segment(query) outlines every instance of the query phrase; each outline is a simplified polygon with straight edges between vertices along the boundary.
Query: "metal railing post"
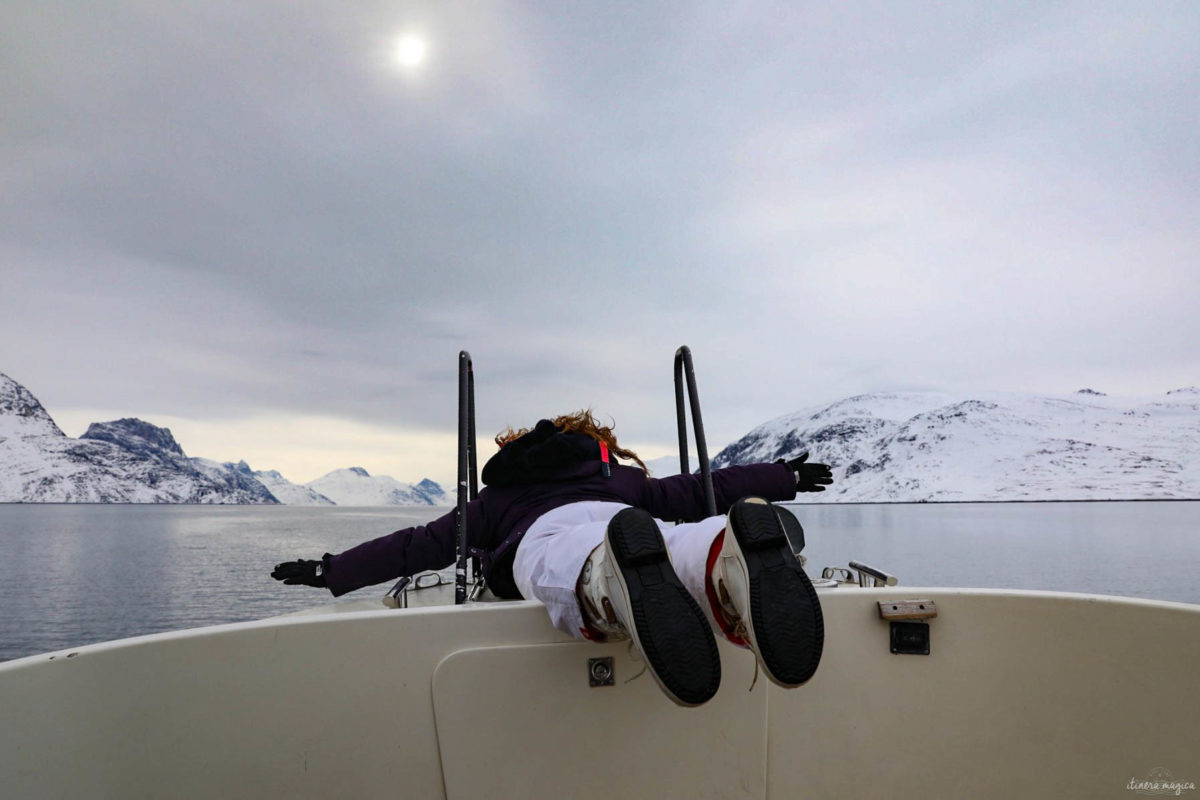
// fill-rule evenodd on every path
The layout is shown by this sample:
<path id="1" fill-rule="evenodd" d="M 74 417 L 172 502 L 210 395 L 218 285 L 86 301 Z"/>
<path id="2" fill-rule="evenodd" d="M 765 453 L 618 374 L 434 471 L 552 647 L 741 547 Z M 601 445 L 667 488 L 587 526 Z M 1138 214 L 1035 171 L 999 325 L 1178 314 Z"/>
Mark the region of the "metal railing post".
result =
<path id="1" fill-rule="evenodd" d="M 468 355 L 468 369 L 467 373 L 468 387 L 468 419 L 469 423 L 468 438 L 468 450 L 469 454 L 468 463 L 469 491 L 468 498 L 473 501 L 478 495 L 477 441 L 474 378 L 473 369 Z M 471 576 L 477 585 L 481 579 L 481 562 L 478 556 L 471 558 Z"/>
<path id="2" fill-rule="evenodd" d="M 675 354 L 674 369 L 674 379 L 676 399 L 677 422 L 681 468 L 681 474 L 691 474 L 690 465 L 688 461 L 686 416 L 683 393 L 685 380 L 688 395 L 698 458 L 700 463 L 701 477 L 708 516 L 715 516 L 717 511 L 714 491 L 691 353 L 687 346 L 681 346 Z"/>
<path id="3" fill-rule="evenodd" d="M 478 495 L 477 441 L 474 375 L 469 353 L 466 354 L 467 362 L 468 406 L 468 451 L 469 499 L 474 500 Z"/>
<path id="4" fill-rule="evenodd" d="M 456 542 L 455 601 L 456 605 L 465 603 L 467 595 L 467 505 L 476 493 L 474 434 L 475 430 L 474 411 L 473 373 L 471 355 L 464 350 L 459 352 L 459 369 L 458 378 L 459 396 L 458 419 L 459 437 L 456 525 Z"/>

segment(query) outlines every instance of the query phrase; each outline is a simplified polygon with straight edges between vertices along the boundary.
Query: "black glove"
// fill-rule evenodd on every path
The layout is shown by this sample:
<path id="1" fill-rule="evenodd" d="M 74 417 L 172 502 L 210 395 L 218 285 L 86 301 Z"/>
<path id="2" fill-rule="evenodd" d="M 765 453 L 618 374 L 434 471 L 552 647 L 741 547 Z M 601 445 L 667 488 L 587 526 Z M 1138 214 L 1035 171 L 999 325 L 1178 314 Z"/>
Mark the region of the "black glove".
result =
<path id="1" fill-rule="evenodd" d="M 323 561 L 299 560 L 298 561 L 284 562 L 276 565 L 270 576 L 288 585 L 303 585 L 322 588 L 327 586 L 326 579 L 323 573 Z"/>
<path id="2" fill-rule="evenodd" d="M 832 484 L 832 473 L 829 465 L 817 463 L 806 463 L 809 456 L 809 452 L 805 452 L 791 460 L 780 459 L 774 463 L 784 464 L 795 473 L 797 481 L 796 492 L 817 492 L 824 491 L 826 486 Z"/>

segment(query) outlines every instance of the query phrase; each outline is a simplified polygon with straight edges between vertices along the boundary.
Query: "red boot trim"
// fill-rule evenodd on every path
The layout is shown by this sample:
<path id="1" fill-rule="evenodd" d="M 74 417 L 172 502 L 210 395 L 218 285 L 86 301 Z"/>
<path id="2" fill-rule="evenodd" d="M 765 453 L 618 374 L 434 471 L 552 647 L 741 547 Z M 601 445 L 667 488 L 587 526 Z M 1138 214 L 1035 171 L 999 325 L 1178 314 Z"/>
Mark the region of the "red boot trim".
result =
<path id="1" fill-rule="evenodd" d="M 582 627 L 578 629 L 583 639 L 594 642 L 602 643 L 606 641 L 607 637 L 598 631 L 586 627 Z"/>
<path id="2" fill-rule="evenodd" d="M 712 578 L 714 570 L 722 549 L 725 533 L 723 529 L 715 538 L 710 548 L 707 559 L 706 566 L 705 591 L 713 616 L 725 637 L 732 643 L 738 646 L 749 649 L 750 645 L 748 640 L 736 634 L 735 630 L 720 602 Z"/>
<path id="3" fill-rule="evenodd" d="M 590 604 L 585 598 L 581 575 L 576 587 L 576 598 L 580 611 L 583 627 L 578 629 L 583 638 L 591 642 L 603 643 L 608 640 L 608 636 L 592 622 L 589 608 Z"/>

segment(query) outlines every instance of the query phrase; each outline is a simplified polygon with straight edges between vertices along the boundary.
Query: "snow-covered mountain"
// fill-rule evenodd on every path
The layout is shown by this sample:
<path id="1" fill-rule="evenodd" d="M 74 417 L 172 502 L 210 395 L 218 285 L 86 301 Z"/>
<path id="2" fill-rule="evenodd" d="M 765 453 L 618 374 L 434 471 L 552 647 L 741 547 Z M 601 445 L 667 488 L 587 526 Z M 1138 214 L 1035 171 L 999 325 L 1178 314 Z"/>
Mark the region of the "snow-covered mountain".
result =
<path id="1" fill-rule="evenodd" d="M 713 467 L 786 458 L 808 449 L 812 460 L 832 465 L 835 483 L 826 492 L 801 495 L 805 502 L 872 502 L 1200 498 L 1200 389 L 1188 388 L 1153 397 L 1114 397 L 1088 389 L 1071 395 L 900 393 L 862 395 L 770 420 L 722 450 L 713 460 Z"/>
<path id="2" fill-rule="evenodd" d="M 1154 397 L 1111 397 L 1089 389 L 1066 396 L 1011 394 L 882 393 L 862 395 L 780 417 L 754 429 L 713 457 L 713 468 L 793 456 L 803 450 L 834 468 L 835 484 L 826 492 L 801 496 L 811 502 L 874 502 L 1200 498 L 1200 389 L 1189 388 Z M 30 391 L 0 372 L 0 502 L 267 503 L 310 505 L 449 505 L 455 499 L 429 478 L 411 485 L 355 467 L 335 471 L 305 485 L 294 484 L 275 471 L 253 471 L 244 461 L 235 464 L 188 457 L 169 430 L 132 418 L 92 424 L 78 440 L 66 436 Z M 677 458 L 667 457 L 647 462 L 658 478 L 678 472 Z"/>
<path id="3" fill-rule="evenodd" d="M 403 483 L 387 476 L 372 476 L 362 467 L 352 467 L 334 471 L 306 484 L 306 487 L 333 500 L 338 505 L 353 506 L 406 505 L 444 505 L 452 502 L 438 484 L 426 478 L 415 485 Z"/>
<path id="4" fill-rule="evenodd" d="M 318 487 L 329 485 L 342 505 L 439 505 L 451 502 L 439 485 L 427 478 L 414 486 L 383 476 L 372 477 L 359 468 L 337 471 L 307 485 L 293 484 L 276 471 L 253 471 L 246 462 L 228 463 L 188 457 L 169 430 L 135 418 L 92 424 L 78 440 L 65 435 L 31 391 L 0 372 L 0 502 L 92 502 L 334 505 L 335 501 Z"/>
<path id="5" fill-rule="evenodd" d="M 445 492 L 439 484 L 428 478 L 424 478 L 413 487 L 417 494 L 425 498 L 433 505 L 448 505 L 456 502 L 456 498 L 449 495 Z"/>
<path id="6" fill-rule="evenodd" d="M 188 458 L 168 430 L 133 418 L 93 424 L 79 440 L 65 436 L 30 391 L 0 372 L 0 502 L 120 502 L 149 503 L 277 503 L 275 497 L 260 482 L 209 460 Z"/>

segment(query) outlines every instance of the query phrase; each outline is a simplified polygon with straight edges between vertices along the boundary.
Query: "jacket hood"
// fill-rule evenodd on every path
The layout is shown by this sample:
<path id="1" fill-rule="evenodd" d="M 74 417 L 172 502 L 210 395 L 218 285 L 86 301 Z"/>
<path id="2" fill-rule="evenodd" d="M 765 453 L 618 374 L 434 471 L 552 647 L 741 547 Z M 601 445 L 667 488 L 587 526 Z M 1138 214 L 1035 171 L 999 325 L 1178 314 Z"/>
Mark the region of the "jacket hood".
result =
<path id="1" fill-rule="evenodd" d="M 540 420 L 531 431 L 503 447 L 484 464 L 481 479 L 486 486 L 501 487 L 550 482 L 568 477 L 565 473 L 587 461 L 599 460 L 601 456 L 599 443 L 587 435 L 562 432 L 549 420 Z"/>

